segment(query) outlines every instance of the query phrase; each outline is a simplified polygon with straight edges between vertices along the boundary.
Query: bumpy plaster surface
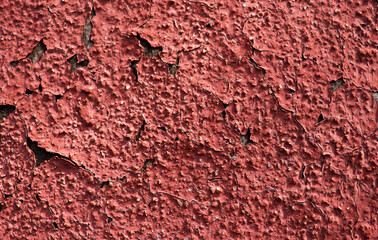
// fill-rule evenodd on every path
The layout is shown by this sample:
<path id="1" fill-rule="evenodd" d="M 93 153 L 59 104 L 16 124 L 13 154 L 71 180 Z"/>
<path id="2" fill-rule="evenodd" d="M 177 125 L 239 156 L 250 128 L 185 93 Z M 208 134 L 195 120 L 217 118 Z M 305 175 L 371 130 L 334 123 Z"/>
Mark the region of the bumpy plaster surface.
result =
<path id="1" fill-rule="evenodd" d="M 378 119 L 377 42 L 377 1 L 254 1 L 125 1 L 97 0 L 86 2 L 62 0 L 48 1 L 4 1 L 0 2 L 0 226 L 0 235 L 5 239 L 230 239 L 300 238 L 315 239 L 372 239 L 377 231 L 376 170 L 378 155 L 377 123 Z"/>

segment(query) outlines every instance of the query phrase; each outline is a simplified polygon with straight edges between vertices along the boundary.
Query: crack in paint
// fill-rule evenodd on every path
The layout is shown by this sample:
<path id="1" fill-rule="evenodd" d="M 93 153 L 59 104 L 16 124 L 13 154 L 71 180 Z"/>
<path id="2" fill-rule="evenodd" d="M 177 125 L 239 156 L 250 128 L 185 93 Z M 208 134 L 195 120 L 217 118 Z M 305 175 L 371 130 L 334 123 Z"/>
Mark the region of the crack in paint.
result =
<path id="1" fill-rule="evenodd" d="M 64 96 L 60 94 L 56 95 L 53 94 L 56 100 L 57 101 L 63 97 Z"/>
<path id="2" fill-rule="evenodd" d="M 82 40 L 87 50 L 88 53 L 89 51 L 89 50 L 94 44 L 95 43 L 91 40 L 91 36 L 93 25 L 91 21 L 94 16 L 96 15 L 95 10 L 93 7 L 90 13 L 87 18 L 86 17 L 84 28 L 83 26 L 83 31 Z"/>
<path id="3" fill-rule="evenodd" d="M 255 143 L 251 140 L 250 139 L 251 135 L 250 128 L 248 128 L 246 134 L 244 135 L 240 134 L 240 143 L 244 146 L 245 146 L 249 144 L 253 144 Z"/>
<path id="4" fill-rule="evenodd" d="M 48 151 L 45 149 L 38 146 L 38 142 L 31 140 L 28 136 L 27 139 L 27 146 L 28 146 L 30 150 L 32 150 L 35 156 L 36 162 L 35 167 L 37 167 L 44 162 L 49 160 L 54 157 L 57 157 L 62 159 L 72 164 L 77 167 L 86 171 L 92 174 L 97 181 L 103 183 L 97 177 L 96 179 L 94 172 L 89 169 L 88 169 L 82 165 L 79 165 L 74 161 L 70 158 L 57 153 L 53 153 Z"/>
<path id="5" fill-rule="evenodd" d="M 25 93 L 26 95 L 30 95 L 33 94 L 38 88 L 39 92 L 41 92 L 42 94 L 43 89 L 41 83 L 40 83 L 38 87 L 32 90 L 28 89 L 27 87 Z"/>
<path id="6" fill-rule="evenodd" d="M 300 176 L 302 179 L 306 179 L 306 175 L 305 172 L 307 167 L 311 165 L 315 165 L 317 163 L 312 162 L 314 163 L 310 163 L 306 165 L 304 163 L 303 166 L 300 172 Z"/>
<path id="7" fill-rule="evenodd" d="M 160 46 L 156 47 L 152 47 L 150 43 L 145 39 L 141 38 L 139 33 L 136 34 L 138 35 L 134 36 L 139 40 L 140 44 L 144 49 L 144 54 L 142 55 L 150 57 L 158 56 L 161 51 L 163 51 L 163 48 Z"/>
<path id="8" fill-rule="evenodd" d="M 227 115 L 226 114 L 226 110 L 224 109 L 221 113 L 221 117 L 225 120 Z"/>
<path id="9" fill-rule="evenodd" d="M 138 72 L 136 66 L 140 61 L 140 58 L 139 60 L 135 60 L 130 63 L 130 67 L 132 71 L 133 75 L 134 73 L 135 78 L 135 82 L 139 83 L 137 82 L 139 82 L 138 79 Z"/>
<path id="10" fill-rule="evenodd" d="M 166 127 L 159 127 L 157 128 L 165 132 L 167 131 Z"/>
<path id="11" fill-rule="evenodd" d="M 26 88 L 25 94 L 27 95 L 31 95 L 34 91 L 27 89 Z"/>
<path id="12" fill-rule="evenodd" d="M 55 229 L 59 229 L 59 228 L 56 222 L 54 222 L 52 223 Z"/>
<path id="13" fill-rule="evenodd" d="M 322 114 L 320 114 L 317 120 L 317 123 L 319 123 L 325 120 L 324 119 L 324 118 Z"/>
<path id="14" fill-rule="evenodd" d="M 252 58 L 251 56 L 249 59 L 249 60 L 255 68 L 260 70 L 263 76 L 265 77 L 266 71 L 266 70 L 258 65 Z"/>
<path id="15" fill-rule="evenodd" d="M 39 147 L 37 142 L 33 141 L 28 137 L 27 138 L 27 146 L 28 146 L 30 150 L 32 150 L 35 156 L 35 166 L 37 167 L 44 162 L 51 159 L 51 158 L 55 156 L 55 154 L 53 153 L 48 152 L 46 149 Z"/>
<path id="16" fill-rule="evenodd" d="M 16 107 L 12 105 L 0 105 L 0 121 L 1 121 L 15 111 Z"/>
<path id="17" fill-rule="evenodd" d="M 24 59 L 28 59 L 33 63 L 39 62 L 42 57 L 47 49 L 46 45 L 43 43 L 43 39 L 38 42 L 38 43 L 29 54 L 25 57 L 18 60 L 14 60 L 10 62 L 10 66 L 13 68 L 17 67 L 20 61 L 21 61 Z"/>
<path id="18" fill-rule="evenodd" d="M 144 164 L 140 171 L 141 172 L 145 171 L 149 165 L 153 164 L 155 161 L 155 159 L 147 159 L 144 163 Z"/>
<path id="19" fill-rule="evenodd" d="M 179 67 L 178 68 L 179 61 L 179 57 L 177 57 L 176 62 L 174 64 L 168 63 L 167 63 L 169 71 L 170 76 L 171 75 L 175 75 Z"/>
<path id="20" fill-rule="evenodd" d="M 30 59 L 32 63 L 34 63 L 39 62 L 42 57 L 44 53 L 47 49 L 46 45 L 43 42 L 43 38 L 33 49 L 31 53 L 28 54 L 26 58 Z M 18 62 L 16 65 L 17 66 Z"/>
<path id="21" fill-rule="evenodd" d="M 300 127 L 305 135 L 307 136 L 307 132 L 306 130 L 300 122 L 298 121 L 296 113 L 291 110 L 286 109 L 283 107 L 281 105 L 279 101 L 279 100 L 275 94 L 275 92 L 271 86 L 267 80 L 267 82 L 268 86 L 270 91 L 271 91 L 270 95 L 274 98 L 275 101 L 277 106 L 279 109 L 275 115 L 274 118 L 277 116 L 280 111 L 287 112 L 285 113 L 290 113 L 296 125 Z"/>
<path id="22" fill-rule="evenodd" d="M 345 82 L 343 78 L 340 78 L 336 81 L 332 80 L 330 83 L 332 89 L 332 93 L 336 91 L 342 87 L 345 83 Z"/>
<path id="23" fill-rule="evenodd" d="M 143 122 L 141 126 L 136 135 L 135 140 L 138 141 L 139 141 L 139 140 L 141 136 L 141 134 L 145 129 L 146 122 L 143 118 Z"/>
<path id="24" fill-rule="evenodd" d="M 87 67 L 87 66 L 89 62 L 90 61 L 86 59 L 80 62 L 78 62 L 78 59 L 76 53 L 75 55 L 68 59 L 67 61 L 71 66 L 70 73 L 74 72 L 78 69 L 76 68 L 83 67 Z"/>
<path id="25" fill-rule="evenodd" d="M 150 20 L 152 16 L 151 14 L 153 2 L 153 0 L 150 0 L 150 4 L 151 2 L 149 9 L 148 19 L 145 21 L 147 22 L 145 22 L 138 27 L 141 28 L 145 27 Z"/>
<path id="26" fill-rule="evenodd" d="M 20 60 L 14 60 L 16 61 L 11 61 L 10 63 L 11 67 L 14 67 L 12 68 L 17 67 L 17 65 L 18 65 Z"/>

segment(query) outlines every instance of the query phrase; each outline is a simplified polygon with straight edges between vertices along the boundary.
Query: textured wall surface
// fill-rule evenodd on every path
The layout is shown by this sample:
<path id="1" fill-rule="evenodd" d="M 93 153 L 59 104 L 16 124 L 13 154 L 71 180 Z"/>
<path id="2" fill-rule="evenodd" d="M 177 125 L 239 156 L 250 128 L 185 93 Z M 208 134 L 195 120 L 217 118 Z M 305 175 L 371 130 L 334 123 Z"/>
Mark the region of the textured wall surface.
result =
<path id="1" fill-rule="evenodd" d="M 320 0 L 297 1 L 145 0 L 97 0 L 89 1 L 67 0 L 37 1 L 1 0 L 0 8 L 0 239 L 279 239 L 372 239 L 377 232 L 378 92 L 377 67 L 378 37 L 377 0 L 328 1 Z"/>

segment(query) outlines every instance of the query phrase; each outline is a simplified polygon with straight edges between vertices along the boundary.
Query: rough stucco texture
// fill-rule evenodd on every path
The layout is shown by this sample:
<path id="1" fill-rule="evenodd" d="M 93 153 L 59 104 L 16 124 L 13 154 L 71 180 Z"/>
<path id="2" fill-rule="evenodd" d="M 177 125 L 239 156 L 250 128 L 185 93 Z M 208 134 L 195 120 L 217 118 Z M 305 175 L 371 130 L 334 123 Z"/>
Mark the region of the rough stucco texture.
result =
<path id="1" fill-rule="evenodd" d="M 69 0 L 37 1 L 2 0 L 0 7 L 0 239 L 303 239 L 374 239 L 377 233 L 378 90 L 377 69 L 377 0 L 329 1 L 219 1 L 131 1 L 112 0 L 74 1 Z"/>

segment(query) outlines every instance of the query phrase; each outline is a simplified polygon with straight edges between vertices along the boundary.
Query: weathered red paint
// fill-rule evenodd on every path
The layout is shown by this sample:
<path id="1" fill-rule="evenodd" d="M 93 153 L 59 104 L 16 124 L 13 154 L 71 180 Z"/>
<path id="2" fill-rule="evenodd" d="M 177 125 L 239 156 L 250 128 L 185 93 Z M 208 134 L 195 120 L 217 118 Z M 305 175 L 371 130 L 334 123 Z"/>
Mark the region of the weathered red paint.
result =
<path id="1" fill-rule="evenodd" d="M 340 3 L 329 1 L 274 2 L 204 1 L 124 1 L 97 0 L 89 2 L 55 0 L 51 1 L 1 1 L 0 6 L 0 54 L 0 226 L 0 236 L 6 239 L 72 239 L 261 239 L 265 238 L 342 239 L 372 239 L 377 231 L 376 176 L 378 107 L 376 1 L 348 1 Z M 28 138 L 49 153 L 50 159 L 37 166 L 34 150 L 28 144 Z M 16 106 L 14 113 L 3 111 L 2 105 Z"/>

